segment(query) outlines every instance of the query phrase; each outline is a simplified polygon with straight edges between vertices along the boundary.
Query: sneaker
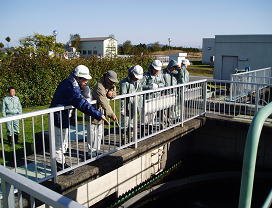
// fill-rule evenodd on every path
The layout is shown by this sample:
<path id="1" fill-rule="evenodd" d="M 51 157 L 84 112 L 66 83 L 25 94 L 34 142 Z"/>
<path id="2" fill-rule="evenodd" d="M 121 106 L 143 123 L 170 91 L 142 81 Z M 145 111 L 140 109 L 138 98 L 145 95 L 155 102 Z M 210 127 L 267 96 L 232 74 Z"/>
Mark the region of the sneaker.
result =
<path id="1" fill-rule="evenodd" d="M 56 162 L 57 166 L 57 171 L 62 171 L 63 170 L 63 166 L 62 163 L 60 163 Z M 72 170 L 70 171 L 66 172 L 62 175 L 70 175 L 74 174 L 74 170 Z M 66 163 L 64 163 L 64 169 L 69 168 L 71 167 Z"/>

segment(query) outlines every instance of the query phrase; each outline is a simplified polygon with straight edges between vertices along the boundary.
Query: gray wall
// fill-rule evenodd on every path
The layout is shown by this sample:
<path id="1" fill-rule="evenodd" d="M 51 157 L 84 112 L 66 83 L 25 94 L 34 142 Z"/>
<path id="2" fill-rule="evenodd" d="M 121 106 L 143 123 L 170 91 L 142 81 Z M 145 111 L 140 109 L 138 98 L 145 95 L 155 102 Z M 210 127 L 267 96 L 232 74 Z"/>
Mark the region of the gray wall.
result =
<path id="1" fill-rule="evenodd" d="M 228 70 L 223 73 L 223 57 L 225 57 L 225 60 L 230 60 L 232 59 L 227 57 L 233 57 L 233 58 L 237 57 L 237 65 L 238 69 L 243 69 L 247 66 L 250 66 L 251 70 L 269 67 L 272 66 L 272 35 L 215 35 L 215 60 L 214 79 L 230 79 L 230 74 L 234 73 L 234 69 L 230 66 L 233 63 L 225 63 L 224 70 Z"/>
<path id="2" fill-rule="evenodd" d="M 215 38 L 203 38 L 202 47 L 202 52 L 203 50 L 202 57 L 202 64 L 211 64 L 210 59 L 210 57 L 215 55 Z"/>

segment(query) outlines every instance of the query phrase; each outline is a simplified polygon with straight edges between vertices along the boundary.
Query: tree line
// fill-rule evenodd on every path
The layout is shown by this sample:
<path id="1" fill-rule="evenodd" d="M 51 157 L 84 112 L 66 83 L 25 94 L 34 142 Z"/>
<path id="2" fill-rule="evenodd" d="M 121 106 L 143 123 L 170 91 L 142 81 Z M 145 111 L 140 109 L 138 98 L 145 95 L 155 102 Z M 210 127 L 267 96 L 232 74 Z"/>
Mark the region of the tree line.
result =
<path id="1" fill-rule="evenodd" d="M 158 42 L 157 42 L 150 44 L 143 44 L 141 43 L 137 45 L 133 45 L 131 41 L 129 39 L 122 44 L 118 46 L 118 54 L 123 55 L 147 55 L 151 53 L 160 51 L 177 50 L 181 50 L 184 52 L 200 52 L 200 49 L 191 47 L 178 47 L 166 45 L 163 45 Z"/>

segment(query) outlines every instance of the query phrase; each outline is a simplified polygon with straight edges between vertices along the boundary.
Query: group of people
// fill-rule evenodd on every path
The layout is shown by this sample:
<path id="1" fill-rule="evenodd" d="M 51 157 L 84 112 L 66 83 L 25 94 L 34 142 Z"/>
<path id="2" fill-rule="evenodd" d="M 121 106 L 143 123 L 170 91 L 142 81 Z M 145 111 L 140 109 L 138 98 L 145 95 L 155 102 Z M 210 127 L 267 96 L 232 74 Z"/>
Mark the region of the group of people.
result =
<path id="1" fill-rule="evenodd" d="M 88 156 L 96 156 L 100 154 L 100 147 L 103 134 L 103 130 L 102 121 L 108 122 L 107 117 L 114 121 L 118 121 L 117 117 L 110 106 L 109 99 L 113 99 L 116 95 L 116 84 L 119 83 L 116 72 L 110 70 L 103 74 L 101 78 L 95 86 L 92 92 L 91 92 L 87 82 L 92 79 L 88 67 L 79 64 L 73 71 L 70 76 L 61 82 L 58 86 L 54 94 L 50 107 L 70 106 L 71 105 L 78 109 L 87 115 L 91 116 L 90 125 L 87 125 L 87 130 Z M 128 76 L 124 79 L 120 81 L 120 94 L 128 94 L 145 90 L 157 89 L 161 87 L 171 86 L 188 82 L 189 80 L 189 74 L 186 68 L 185 62 L 182 62 L 180 67 L 177 61 L 171 60 L 166 68 L 162 71 L 162 63 L 158 60 L 154 60 L 150 65 L 147 72 L 143 73 L 143 68 L 139 65 L 132 66 L 128 70 Z M 55 137 L 56 156 L 57 170 L 61 170 L 69 167 L 65 160 L 65 154 L 68 149 L 68 131 L 70 119 L 72 115 L 72 110 L 62 110 L 54 113 Z M 15 95 L 15 88 L 9 88 L 9 96 L 5 97 L 3 103 L 3 115 L 8 116 L 22 113 L 22 108 L 19 99 Z M 134 108 L 129 108 L 128 104 L 133 101 L 122 99 L 120 108 L 123 121 L 123 125 L 129 124 L 128 115 L 136 115 Z M 18 141 L 19 127 L 19 121 L 14 121 L 11 123 L 7 122 L 7 135 L 10 143 L 13 135 L 17 144 Z M 90 100 L 96 100 L 96 104 L 92 105 Z M 138 100 L 140 110 L 142 101 Z M 74 171 L 70 171 L 65 174 L 72 174 Z"/>

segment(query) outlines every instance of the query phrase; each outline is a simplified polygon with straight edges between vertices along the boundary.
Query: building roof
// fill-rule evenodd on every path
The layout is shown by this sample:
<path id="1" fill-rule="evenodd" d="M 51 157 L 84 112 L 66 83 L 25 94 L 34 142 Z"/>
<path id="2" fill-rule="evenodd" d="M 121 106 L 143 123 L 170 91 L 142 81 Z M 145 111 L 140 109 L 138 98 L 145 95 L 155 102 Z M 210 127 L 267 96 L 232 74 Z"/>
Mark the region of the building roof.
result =
<path id="1" fill-rule="evenodd" d="M 102 41 L 112 38 L 110 37 L 96 37 L 92 38 L 80 38 L 80 41 Z"/>

